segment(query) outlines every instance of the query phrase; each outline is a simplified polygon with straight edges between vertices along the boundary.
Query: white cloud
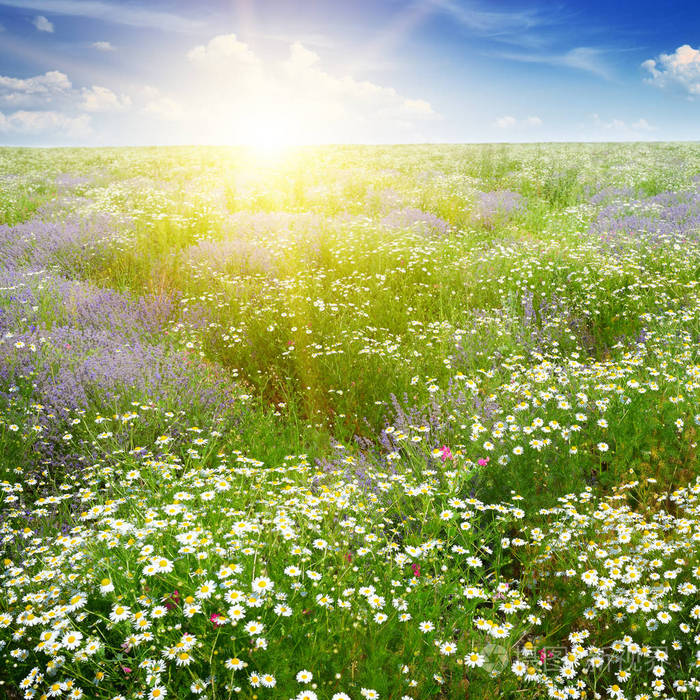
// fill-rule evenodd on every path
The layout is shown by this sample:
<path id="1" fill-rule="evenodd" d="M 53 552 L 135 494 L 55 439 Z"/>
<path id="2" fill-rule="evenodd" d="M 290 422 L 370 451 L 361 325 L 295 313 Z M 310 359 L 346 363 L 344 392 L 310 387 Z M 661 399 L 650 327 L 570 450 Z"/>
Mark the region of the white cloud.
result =
<path id="1" fill-rule="evenodd" d="M 0 114 L 0 132 L 33 135 L 45 134 L 50 136 L 57 135 L 62 135 L 77 139 L 81 139 L 90 133 L 90 116 L 84 115 L 75 117 L 67 115 L 57 111 L 27 111 L 21 110 L 8 115 Z"/>
<path id="2" fill-rule="evenodd" d="M 510 128 L 516 125 L 517 121 L 513 116 L 508 115 L 499 118 L 495 121 L 495 125 L 501 128 Z"/>
<path id="3" fill-rule="evenodd" d="M 54 26 L 45 16 L 39 15 L 34 18 L 33 23 L 37 30 L 42 32 L 53 33 L 54 31 Z"/>
<path id="4" fill-rule="evenodd" d="M 534 54 L 499 52 L 492 54 L 496 57 L 520 62 L 545 64 L 557 67 L 565 67 L 585 71 L 606 79 L 610 79 L 610 71 L 603 59 L 604 50 L 593 47 L 577 47 L 562 54 Z"/>
<path id="5" fill-rule="evenodd" d="M 127 95 L 118 95 L 107 87 L 95 85 L 89 87 L 75 88 L 66 74 L 59 71 L 49 71 L 44 74 L 27 78 L 20 78 L 0 75 L 0 133 L 32 143 L 59 143 L 84 142 L 93 135 L 91 113 L 104 113 L 124 109 L 132 103 Z"/>
<path id="6" fill-rule="evenodd" d="M 421 99 L 411 99 L 407 98 L 403 100 L 402 109 L 407 115 L 411 116 L 430 117 L 437 116 L 431 105 L 428 101 Z"/>
<path id="7" fill-rule="evenodd" d="M 558 62 L 562 65 L 589 72 L 609 80 L 609 70 L 602 60 L 603 50 L 591 47 L 576 47 L 560 57 L 555 57 L 552 62 L 556 64 Z"/>
<path id="8" fill-rule="evenodd" d="M 691 96 L 700 95 L 700 50 L 692 48 L 689 44 L 678 47 L 673 54 L 661 54 L 657 61 L 652 59 L 645 60 L 641 65 L 651 76 L 645 79 L 648 83 L 660 88 L 676 87 L 686 92 Z"/>
<path id="9" fill-rule="evenodd" d="M 125 95 L 117 96 L 111 89 L 101 86 L 94 85 L 89 88 L 83 88 L 81 92 L 83 100 L 79 107 L 84 110 L 91 112 L 97 112 L 116 111 L 124 109 L 131 105 L 131 98 Z"/>
<path id="10" fill-rule="evenodd" d="M 368 141 L 370 133 L 385 129 L 387 140 L 397 139 L 397 133 L 410 131 L 416 124 L 440 117 L 429 102 L 421 98 L 399 94 L 396 89 L 346 75 L 339 75 L 326 68 L 320 55 L 298 41 L 293 42 L 284 60 L 265 60 L 233 33 L 214 37 L 207 44 L 196 46 L 185 54 L 194 68 L 190 98 L 179 112 L 161 96 L 146 110 L 153 114 L 177 114 L 191 131 L 198 124 L 198 138 L 204 131 L 213 142 L 240 142 L 284 139 L 295 142 L 319 142 Z"/>
<path id="11" fill-rule="evenodd" d="M 313 51 L 303 46 L 300 42 L 297 41 L 291 44 L 289 58 L 285 61 L 284 66 L 290 73 L 294 74 L 306 70 L 319 63 L 320 59 L 319 55 Z"/>
<path id="12" fill-rule="evenodd" d="M 494 125 L 503 129 L 509 129 L 517 127 L 538 127 L 544 123 L 540 117 L 535 115 L 527 117 L 523 119 L 517 119 L 511 115 L 506 115 L 495 120 Z"/>
<path id="13" fill-rule="evenodd" d="M 72 87 L 67 75 L 59 71 L 49 71 L 44 74 L 24 79 L 14 78 L 0 75 L 0 97 L 9 92 L 14 93 L 37 94 L 45 95 L 55 92 L 64 92 L 68 90 Z"/>
<path id="14" fill-rule="evenodd" d="M 646 119 L 640 118 L 635 122 L 631 124 L 631 128 L 635 130 L 642 131 L 651 131 L 655 129 Z"/>
<path id="15" fill-rule="evenodd" d="M 117 95 L 107 87 L 95 85 L 78 89 L 74 88 L 67 75 L 59 71 L 49 71 L 44 74 L 27 78 L 17 78 L 0 75 L 0 103 L 17 109 L 18 107 L 29 108 L 70 111 L 81 110 L 91 112 L 103 112 L 121 110 L 131 106 L 131 98 L 125 94 Z"/>
<path id="16" fill-rule="evenodd" d="M 615 132 L 622 135 L 634 135 L 643 132 L 655 131 L 656 127 L 652 125 L 644 118 L 640 118 L 632 123 L 628 123 L 624 120 L 617 118 L 613 118 L 608 121 L 603 120 L 597 113 L 592 115 L 594 125 L 597 127 L 606 131 Z"/>
<path id="17" fill-rule="evenodd" d="M 437 116 L 430 103 L 423 99 L 414 99 L 401 96 L 394 88 L 382 86 L 367 80 L 357 80 L 351 76 L 337 77 L 322 69 L 319 55 L 303 46 L 298 41 L 290 46 L 289 56 L 282 64 L 282 68 L 298 95 L 304 95 L 310 99 L 337 103 L 350 111 L 358 107 L 396 111 L 413 116 L 428 117 Z"/>
<path id="18" fill-rule="evenodd" d="M 91 43 L 91 47 L 99 51 L 108 52 L 115 51 L 115 47 L 108 41 L 99 41 Z"/>
<path id="19" fill-rule="evenodd" d="M 214 37 L 205 45 L 196 46 L 187 53 L 187 58 L 194 63 L 216 67 L 221 67 L 225 64 L 236 63 L 251 65 L 258 65 L 258 59 L 245 43 L 238 40 L 235 34 L 228 34 Z"/>

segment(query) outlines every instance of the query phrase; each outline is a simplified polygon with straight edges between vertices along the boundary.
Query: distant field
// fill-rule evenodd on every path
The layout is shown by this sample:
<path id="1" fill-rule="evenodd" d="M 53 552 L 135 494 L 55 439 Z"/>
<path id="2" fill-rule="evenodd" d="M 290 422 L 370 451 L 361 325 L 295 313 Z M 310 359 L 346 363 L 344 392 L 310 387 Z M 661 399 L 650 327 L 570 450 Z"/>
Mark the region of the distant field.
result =
<path id="1" fill-rule="evenodd" d="M 8 698 L 289 698 L 300 700 L 467 698 L 696 698 L 700 686 L 700 145 L 678 143 L 307 148 L 264 158 L 240 149 L 203 148 L 0 150 L 0 543 L 0 678 Z"/>

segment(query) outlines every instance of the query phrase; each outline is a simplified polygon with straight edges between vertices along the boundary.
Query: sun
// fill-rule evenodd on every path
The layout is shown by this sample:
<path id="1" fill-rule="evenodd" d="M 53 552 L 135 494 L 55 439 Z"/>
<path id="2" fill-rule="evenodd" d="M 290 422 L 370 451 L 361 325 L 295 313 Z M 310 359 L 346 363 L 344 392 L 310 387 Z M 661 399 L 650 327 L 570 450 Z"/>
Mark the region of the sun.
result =
<path id="1" fill-rule="evenodd" d="M 281 125 L 272 124 L 268 125 L 262 124 L 247 134 L 245 139 L 241 144 L 255 154 L 265 158 L 272 158 L 283 155 L 291 149 L 297 146 L 302 145 Z"/>
<path id="2" fill-rule="evenodd" d="M 275 110 L 256 111 L 239 123 L 239 127 L 232 136 L 236 144 L 249 149 L 252 154 L 264 159 L 273 159 L 284 155 L 291 150 L 306 143 L 302 121 L 290 110 L 286 110 L 282 104 Z"/>

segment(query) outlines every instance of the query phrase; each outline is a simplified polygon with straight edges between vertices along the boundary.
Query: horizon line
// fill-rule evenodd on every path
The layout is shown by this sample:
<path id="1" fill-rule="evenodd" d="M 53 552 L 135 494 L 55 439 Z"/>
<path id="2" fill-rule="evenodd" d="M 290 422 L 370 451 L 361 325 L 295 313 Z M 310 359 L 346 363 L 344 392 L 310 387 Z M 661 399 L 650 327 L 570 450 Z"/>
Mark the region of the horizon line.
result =
<path id="1" fill-rule="evenodd" d="M 442 141 L 420 142 L 337 142 L 300 144 L 279 149 L 280 153 L 306 149 L 330 147 L 389 147 L 434 146 L 525 145 L 601 144 L 693 144 L 700 143 L 700 138 L 694 139 L 622 140 L 556 140 L 534 141 Z M 232 144 L 175 143 L 171 144 L 121 144 L 85 145 L 64 145 L 0 144 L 0 149 L 23 149 L 46 150 L 71 149 L 96 150 L 101 149 L 171 148 L 225 148 L 247 150 L 262 150 L 257 147 L 245 144 Z"/>

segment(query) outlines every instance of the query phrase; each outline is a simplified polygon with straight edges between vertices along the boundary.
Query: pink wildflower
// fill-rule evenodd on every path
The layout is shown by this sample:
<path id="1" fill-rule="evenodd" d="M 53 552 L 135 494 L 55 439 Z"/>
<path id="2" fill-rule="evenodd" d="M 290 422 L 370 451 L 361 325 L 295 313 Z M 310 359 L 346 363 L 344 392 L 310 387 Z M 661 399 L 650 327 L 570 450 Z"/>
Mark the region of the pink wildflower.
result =
<path id="1" fill-rule="evenodd" d="M 176 607 L 179 603 L 179 592 L 176 588 L 171 595 L 164 598 L 165 605 L 166 609 L 171 610 Z"/>
<path id="2" fill-rule="evenodd" d="M 443 462 L 444 462 L 448 459 L 454 459 L 453 455 L 450 449 L 447 445 L 443 445 L 441 449 L 441 457 Z"/>

